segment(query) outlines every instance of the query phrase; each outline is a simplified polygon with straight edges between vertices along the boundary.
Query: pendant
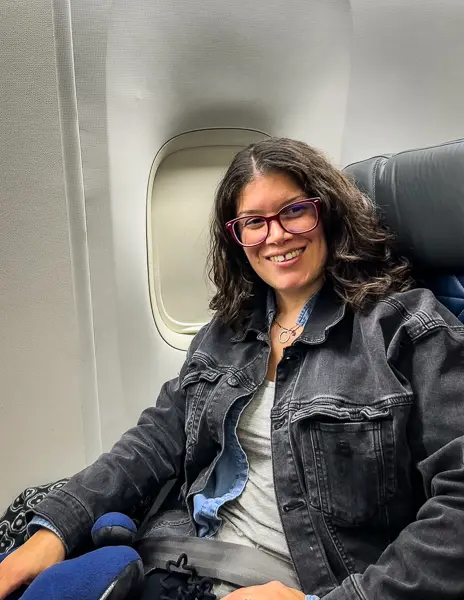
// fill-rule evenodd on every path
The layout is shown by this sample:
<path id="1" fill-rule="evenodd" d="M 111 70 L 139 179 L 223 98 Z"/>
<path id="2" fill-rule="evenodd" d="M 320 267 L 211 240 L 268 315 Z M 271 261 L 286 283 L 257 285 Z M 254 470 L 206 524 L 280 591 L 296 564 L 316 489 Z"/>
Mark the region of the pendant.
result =
<path id="1" fill-rule="evenodd" d="M 278 339 L 281 344 L 285 344 L 289 341 L 291 337 L 296 335 L 296 332 L 287 329 L 283 329 L 280 333 Z"/>

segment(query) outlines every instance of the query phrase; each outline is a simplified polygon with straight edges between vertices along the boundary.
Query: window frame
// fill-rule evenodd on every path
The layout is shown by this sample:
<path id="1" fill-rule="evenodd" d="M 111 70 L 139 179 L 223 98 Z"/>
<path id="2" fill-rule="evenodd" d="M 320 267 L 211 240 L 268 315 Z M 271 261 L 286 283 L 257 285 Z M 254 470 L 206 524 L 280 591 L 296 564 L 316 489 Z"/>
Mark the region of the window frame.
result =
<path id="1" fill-rule="evenodd" d="M 147 258 L 150 304 L 155 324 L 160 335 L 170 346 L 180 350 L 187 350 L 193 337 L 207 322 L 190 323 L 173 320 L 169 315 L 163 303 L 159 265 L 156 259 L 152 227 L 153 187 L 156 175 L 161 164 L 168 156 L 177 151 L 209 146 L 236 146 L 238 151 L 252 143 L 269 138 L 268 134 L 258 130 L 241 128 L 208 128 L 189 131 L 175 136 L 167 141 L 156 154 L 152 163 L 148 179 L 146 206 L 146 228 Z"/>

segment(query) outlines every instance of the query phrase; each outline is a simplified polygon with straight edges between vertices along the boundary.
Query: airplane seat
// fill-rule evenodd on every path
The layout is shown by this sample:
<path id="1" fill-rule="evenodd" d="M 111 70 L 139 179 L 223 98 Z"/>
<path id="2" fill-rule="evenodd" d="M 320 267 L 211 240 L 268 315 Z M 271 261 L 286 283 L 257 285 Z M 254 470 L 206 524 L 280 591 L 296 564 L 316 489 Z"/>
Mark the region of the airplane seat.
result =
<path id="1" fill-rule="evenodd" d="M 412 261 L 416 278 L 419 284 L 432 290 L 438 299 L 464 323 L 464 140 L 457 140 L 438 145 L 406 151 L 391 155 L 380 155 L 348 165 L 343 171 L 381 209 L 385 223 L 393 230 L 397 238 L 398 249 Z"/>

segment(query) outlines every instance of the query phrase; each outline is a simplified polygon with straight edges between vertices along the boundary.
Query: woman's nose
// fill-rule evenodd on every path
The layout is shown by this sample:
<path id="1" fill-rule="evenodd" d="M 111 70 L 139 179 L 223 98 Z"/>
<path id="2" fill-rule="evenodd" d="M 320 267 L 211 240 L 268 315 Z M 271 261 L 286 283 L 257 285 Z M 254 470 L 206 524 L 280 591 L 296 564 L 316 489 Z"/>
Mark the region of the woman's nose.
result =
<path id="1" fill-rule="evenodd" d="M 270 222 L 268 226 L 269 227 L 268 234 L 266 241 L 268 243 L 281 243 L 292 237 L 292 235 L 284 230 L 279 221 L 276 219 Z"/>

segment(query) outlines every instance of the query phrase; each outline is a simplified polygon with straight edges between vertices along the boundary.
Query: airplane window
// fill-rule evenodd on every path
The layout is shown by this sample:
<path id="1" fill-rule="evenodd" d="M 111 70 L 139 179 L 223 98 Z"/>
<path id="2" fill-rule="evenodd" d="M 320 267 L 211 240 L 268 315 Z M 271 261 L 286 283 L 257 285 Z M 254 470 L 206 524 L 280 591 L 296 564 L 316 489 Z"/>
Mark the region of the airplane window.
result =
<path id="1" fill-rule="evenodd" d="M 177 348 L 186 349 L 192 337 L 211 317 L 208 306 L 213 290 L 206 273 L 206 263 L 209 235 L 209 223 L 215 190 L 224 172 L 239 149 L 266 136 L 258 132 L 238 129 L 212 129 L 186 133 L 173 139 L 162 148 L 155 159 L 151 170 L 148 193 L 147 225 L 150 285 L 152 309 L 158 330 L 166 341 Z"/>

